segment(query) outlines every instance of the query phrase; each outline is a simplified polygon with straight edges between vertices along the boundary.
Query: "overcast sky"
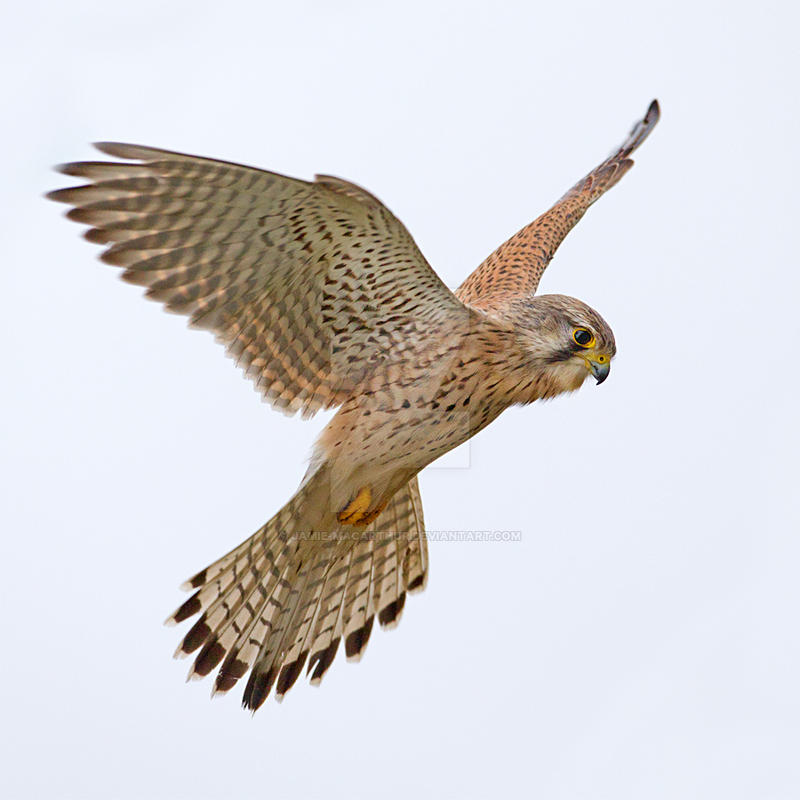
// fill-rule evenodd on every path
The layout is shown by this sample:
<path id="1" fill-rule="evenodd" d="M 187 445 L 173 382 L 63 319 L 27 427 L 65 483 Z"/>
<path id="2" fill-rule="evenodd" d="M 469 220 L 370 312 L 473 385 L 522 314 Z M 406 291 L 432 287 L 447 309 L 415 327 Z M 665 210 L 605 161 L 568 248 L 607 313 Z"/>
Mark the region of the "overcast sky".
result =
<path id="1" fill-rule="evenodd" d="M 627 3 L 164 3 L 17 3 L 5 11 L 0 46 L 3 117 L 2 238 L 2 535 L 4 631 L 0 763 L 5 796 L 19 798 L 524 797 L 605 800 L 695 798 L 794 800 L 800 795 L 800 617 L 798 477 L 798 80 L 797 16 L 790 3 L 701 2 Z M 453 287 L 504 239 L 535 217 L 618 144 L 656 96 L 663 118 L 624 180 L 597 204 L 563 245 L 543 280 L 542 291 L 575 295 L 599 310 L 615 330 L 619 352 L 608 382 L 551 403 L 509 411 L 452 460 L 420 476 L 429 530 L 520 530 L 519 542 L 432 542 L 429 588 L 410 599 L 398 630 L 374 633 L 360 665 L 337 661 L 318 690 L 301 681 L 280 706 L 270 700 L 254 718 L 239 709 L 239 693 L 210 702 L 210 681 L 183 685 L 187 663 L 170 660 L 180 634 L 160 623 L 182 599 L 178 583 L 250 534 L 287 500 L 303 473 L 310 446 L 327 419 L 289 420 L 266 407 L 209 335 L 195 332 L 123 283 L 42 192 L 67 183 L 50 165 L 94 156 L 87 142 L 107 138 L 156 145 L 260 166 L 291 175 L 338 174 L 370 188 L 404 221 L 434 268 Z"/>

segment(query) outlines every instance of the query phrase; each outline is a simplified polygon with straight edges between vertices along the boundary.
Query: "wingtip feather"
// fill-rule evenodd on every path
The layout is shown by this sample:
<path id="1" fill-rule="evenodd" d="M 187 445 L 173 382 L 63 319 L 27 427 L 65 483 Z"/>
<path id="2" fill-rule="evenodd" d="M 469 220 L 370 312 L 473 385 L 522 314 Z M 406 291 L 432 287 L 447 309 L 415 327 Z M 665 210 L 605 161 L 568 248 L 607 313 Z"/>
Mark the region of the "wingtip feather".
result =
<path id="1" fill-rule="evenodd" d="M 121 158 L 139 160 L 142 154 L 150 151 L 152 149 L 128 143 L 108 141 L 92 142 L 93 147 L 105 154 Z"/>
<path id="2" fill-rule="evenodd" d="M 65 163 L 60 163 L 53 166 L 53 170 L 61 174 L 79 177 L 83 177 L 83 174 L 78 170 L 81 166 L 82 162 L 67 162 Z"/>

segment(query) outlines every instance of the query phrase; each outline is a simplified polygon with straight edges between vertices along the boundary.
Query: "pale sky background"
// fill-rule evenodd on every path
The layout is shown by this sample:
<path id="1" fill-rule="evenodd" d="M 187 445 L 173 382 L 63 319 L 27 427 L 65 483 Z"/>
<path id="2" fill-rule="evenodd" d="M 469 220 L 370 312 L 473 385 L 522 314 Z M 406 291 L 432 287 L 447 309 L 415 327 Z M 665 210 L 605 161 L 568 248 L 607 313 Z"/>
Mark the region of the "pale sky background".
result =
<path id="1" fill-rule="evenodd" d="M 528 3 L 115 3 L 5 3 L 0 44 L 2 103 L 2 437 L 3 678 L 0 682 L 2 795 L 11 798 L 463 798 L 796 800 L 800 795 L 800 514 L 798 510 L 798 141 L 798 14 L 790 2 Z M 181 632 L 160 625 L 182 598 L 178 583 L 250 534 L 290 497 L 324 419 L 289 420 L 265 406 L 211 338 L 140 298 L 41 194 L 70 181 L 49 171 L 54 163 L 92 157 L 91 140 L 127 140 L 248 163 L 292 175 L 339 174 L 370 188 L 404 221 L 435 269 L 453 287 L 499 243 L 536 216 L 619 143 L 654 96 L 662 102 L 662 122 L 636 156 L 637 166 L 587 216 L 559 251 L 541 288 L 579 297 L 599 310 L 615 330 L 620 352 L 607 383 L 552 403 L 509 411 L 471 443 L 467 467 L 430 467 L 420 480 L 430 530 L 521 530 L 517 543 L 432 542 L 429 588 L 410 599 L 398 630 L 374 633 L 362 663 L 350 666 L 340 655 L 319 690 L 300 681 L 281 706 L 270 700 L 254 718 L 239 709 L 240 691 L 210 703 L 210 681 L 183 685 L 187 663 L 170 660 Z"/>

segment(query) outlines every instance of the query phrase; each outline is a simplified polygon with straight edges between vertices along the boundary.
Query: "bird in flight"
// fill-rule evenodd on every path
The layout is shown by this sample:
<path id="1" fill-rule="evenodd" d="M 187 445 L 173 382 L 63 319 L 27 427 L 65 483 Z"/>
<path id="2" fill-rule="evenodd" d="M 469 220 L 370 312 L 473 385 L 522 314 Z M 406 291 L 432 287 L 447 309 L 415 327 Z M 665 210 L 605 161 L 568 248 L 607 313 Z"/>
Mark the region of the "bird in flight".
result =
<path id="1" fill-rule="evenodd" d="M 436 275 L 401 222 L 372 194 L 345 179 L 322 175 L 309 182 L 237 164 L 131 144 L 99 143 L 96 148 L 117 160 L 69 163 L 58 170 L 89 182 L 49 193 L 49 198 L 72 205 L 67 217 L 89 226 L 85 238 L 105 247 L 101 260 L 124 269 L 123 280 L 145 287 L 147 296 L 188 317 L 191 326 L 212 331 L 270 404 L 286 413 L 309 417 L 322 409 L 339 408 L 316 442 L 308 470 L 294 497 L 251 537 L 187 581 L 182 587 L 194 593 L 166 620 L 171 625 L 199 615 L 180 643 L 176 655 L 196 654 L 189 677 L 202 678 L 218 668 L 212 692 L 226 693 L 249 671 L 242 705 L 256 711 L 274 688 L 278 700 L 292 687 L 307 662 L 311 682 L 317 685 L 331 664 L 342 641 L 348 660 L 357 660 L 366 648 L 375 616 L 384 629 L 397 625 L 407 593 L 423 589 L 428 573 L 428 555 L 417 475 L 425 466 L 482 430 L 506 408 L 577 390 L 590 374 L 601 384 L 608 376 L 616 345 L 611 329 L 598 313 L 574 297 L 535 294 L 540 278 L 560 243 L 593 202 L 620 180 L 633 164 L 630 156 L 660 119 L 655 100 L 618 150 L 570 189 L 552 208 L 500 246 L 453 293 Z"/>

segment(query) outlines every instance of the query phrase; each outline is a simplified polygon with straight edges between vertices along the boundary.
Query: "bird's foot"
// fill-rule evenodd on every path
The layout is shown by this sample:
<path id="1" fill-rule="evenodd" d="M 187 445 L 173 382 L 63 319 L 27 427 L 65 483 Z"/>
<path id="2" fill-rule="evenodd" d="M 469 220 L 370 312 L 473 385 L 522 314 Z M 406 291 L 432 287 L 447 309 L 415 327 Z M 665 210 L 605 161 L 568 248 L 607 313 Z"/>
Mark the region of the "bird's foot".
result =
<path id="1" fill-rule="evenodd" d="M 363 527 L 367 525 L 376 519 L 386 506 L 386 503 L 381 503 L 374 507 L 370 508 L 372 501 L 372 493 L 369 486 L 362 486 L 350 502 L 338 512 L 337 518 L 340 523 L 354 526 Z"/>

